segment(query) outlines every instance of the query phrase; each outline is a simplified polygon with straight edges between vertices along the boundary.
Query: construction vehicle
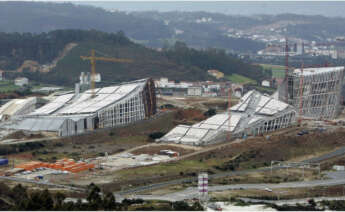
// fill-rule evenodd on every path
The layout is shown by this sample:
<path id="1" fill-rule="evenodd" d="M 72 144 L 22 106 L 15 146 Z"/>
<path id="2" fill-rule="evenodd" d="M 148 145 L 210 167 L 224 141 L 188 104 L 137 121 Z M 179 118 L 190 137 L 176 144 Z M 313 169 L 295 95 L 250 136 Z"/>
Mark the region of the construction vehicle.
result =
<path id="1" fill-rule="evenodd" d="M 130 59 L 117 58 L 105 57 L 96 57 L 95 55 L 95 51 L 93 48 L 91 51 L 91 56 L 79 56 L 84 60 L 89 60 L 91 64 L 91 87 L 92 99 L 95 95 L 95 85 L 96 67 L 96 61 L 104 61 L 122 63 L 130 63 L 134 62 Z"/>

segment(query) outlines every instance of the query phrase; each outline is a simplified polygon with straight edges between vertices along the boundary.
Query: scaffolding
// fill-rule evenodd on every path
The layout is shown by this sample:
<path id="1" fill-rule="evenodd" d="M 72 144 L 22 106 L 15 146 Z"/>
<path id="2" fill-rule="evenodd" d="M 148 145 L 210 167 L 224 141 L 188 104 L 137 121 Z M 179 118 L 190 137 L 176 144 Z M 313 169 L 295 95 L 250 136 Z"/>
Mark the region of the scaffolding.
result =
<path id="1" fill-rule="evenodd" d="M 100 128 L 111 127 L 128 124 L 128 123 L 132 123 L 145 118 L 150 117 L 156 113 L 156 103 L 155 88 L 152 79 L 148 79 L 144 87 L 139 87 L 130 94 L 123 100 L 115 103 L 105 108 L 98 113 L 100 124 Z"/>
<path id="2" fill-rule="evenodd" d="M 290 74 L 285 82 L 288 86 L 288 103 L 296 108 L 299 108 L 301 116 L 308 118 L 319 119 L 334 119 L 340 113 L 341 93 L 344 79 L 344 67 L 324 67 L 322 68 L 318 68 L 296 69 Z M 279 96 L 285 96 L 283 94 Z"/>
<path id="3" fill-rule="evenodd" d="M 156 102 L 155 89 L 154 84 L 152 79 L 148 79 L 143 87 L 138 87 L 133 91 L 124 99 L 109 106 L 98 112 L 99 122 L 99 127 L 102 128 L 112 127 L 120 125 L 124 125 L 138 121 L 150 117 L 156 113 Z"/>

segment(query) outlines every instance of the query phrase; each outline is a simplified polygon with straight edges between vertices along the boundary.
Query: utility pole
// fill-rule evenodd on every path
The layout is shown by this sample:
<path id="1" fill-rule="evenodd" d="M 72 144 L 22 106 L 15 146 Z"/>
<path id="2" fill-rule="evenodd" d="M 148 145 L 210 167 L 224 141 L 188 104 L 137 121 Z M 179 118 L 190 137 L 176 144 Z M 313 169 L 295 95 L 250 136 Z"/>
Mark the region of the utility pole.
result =
<path id="1" fill-rule="evenodd" d="M 228 139 L 230 142 L 231 136 L 231 84 L 230 87 L 228 90 L 228 117 L 229 117 L 228 121 L 229 129 L 228 135 Z"/>

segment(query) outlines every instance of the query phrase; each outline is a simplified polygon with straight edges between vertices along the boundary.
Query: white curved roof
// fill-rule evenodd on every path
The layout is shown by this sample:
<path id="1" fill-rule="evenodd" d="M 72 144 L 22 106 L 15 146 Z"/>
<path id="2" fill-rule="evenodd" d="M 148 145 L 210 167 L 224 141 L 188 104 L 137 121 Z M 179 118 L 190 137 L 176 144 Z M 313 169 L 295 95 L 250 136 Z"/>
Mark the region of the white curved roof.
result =
<path id="1" fill-rule="evenodd" d="M 75 94 L 64 94 L 66 95 L 59 96 L 55 99 L 49 103 L 37 109 L 29 115 L 47 115 L 52 113 L 60 108 L 64 106 L 64 104 L 71 100 L 74 95 Z"/>
<path id="2" fill-rule="evenodd" d="M 215 115 L 205 120 L 193 125 L 194 126 L 179 125 L 173 129 L 158 141 L 168 142 L 172 142 L 195 145 L 196 144 L 206 144 L 211 142 L 219 136 L 223 135 L 227 132 L 237 133 L 242 132 L 245 128 L 249 128 L 255 125 L 255 123 L 261 120 L 268 120 L 270 119 L 279 113 L 288 109 L 289 105 L 283 102 L 276 100 L 271 97 L 265 96 L 254 90 L 247 92 L 241 99 L 240 102 L 231 108 L 231 117 L 229 123 L 229 115 L 227 112 Z M 291 111 L 294 108 L 290 107 Z"/>
<path id="3" fill-rule="evenodd" d="M 38 109 L 29 115 L 44 115 L 53 114 L 58 115 L 73 114 L 77 114 L 94 113 L 101 109 L 122 99 L 137 89 L 141 88 L 146 84 L 146 79 L 144 80 L 140 80 L 125 84 L 120 85 L 101 88 L 95 89 L 95 97 L 92 98 L 91 90 L 88 90 L 78 96 L 75 97 L 74 94 L 66 94 L 58 97 L 51 102 Z"/>

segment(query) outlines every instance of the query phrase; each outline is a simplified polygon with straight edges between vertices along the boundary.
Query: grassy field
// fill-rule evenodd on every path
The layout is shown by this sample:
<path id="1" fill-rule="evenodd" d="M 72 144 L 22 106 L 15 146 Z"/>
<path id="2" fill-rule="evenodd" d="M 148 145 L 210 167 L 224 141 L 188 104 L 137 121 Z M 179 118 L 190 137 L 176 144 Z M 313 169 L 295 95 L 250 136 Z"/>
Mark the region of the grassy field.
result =
<path id="1" fill-rule="evenodd" d="M 256 90 L 261 91 L 259 92 L 271 94 L 275 92 L 276 89 L 274 88 L 266 87 L 258 86 L 254 86 Z"/>
<path id="2" fill-rule="evenodd" d="M 319 175 L 317 171 L 310 170 L 306 169 L 304 172 L 304 177 L 302 169 L 297 169 L 291 168 L 287 171 L 288 170 L 277 170 L 272 172 L 272 174 L 269 172 L 255 172 L 240 176 L 233 176 L 220 178 L 212 179 L 209 180 L 209 185 L 220 185 L 237 184 L 260 183 L 278 183 L 289 182 L 309 180 L 314 180 L 319 179 Z"/>
<path id="3" fill-rule="evenodd" d="M 261 67 L 267 70 L 267 69 L 271 69 L 274 70 L 272 69 L 277 70 L 285 70 L 285 66 L 278 65 L 268 64 L 259 64 Z"/>
<path id="4" fill-rule="evenodd" d="M 256 84 L 256 81 L 247 77 L 237 74 L 233 74 L 231 75 L 227 75 L 226 78 L 232 82 L 234 83 L 247 84 L 251 83 L 252 84 Z"/>
<path id="5" fill-rule="evenodd" d="M 330 197 L 335 196 L 343 196 L 344 189 L 342 184 L 335 186 L 327 186 L 329 187 L 320 186 L 309 188 L 286 188 L 274 189 L 273 192 L 269 192 L 262 189 L 235 190 L 222 191 L 216 192 L 211 192 L 210 196 L 213 200 L 220 201 L 229 201 L 233 198 L 243 197 L 259 199 L 268 200 L 277 200 L 278 198 L 281 200 L 285 199 L 308 198 L 326 196 Z"/>
<path id="6" fill-rule="evenodd" d="M 121 185 L 128 184 L 137 185 L 141 185 L 160 182 L 179 178 L 183 178 L 196 175 L 199 171 L 208 171 L 211 173 L 219 173 L 225 171 L 253 169 L 269 165 L 272 160 L 291 160 L 303 156 L 315 156 L 322 152 L 332 151 L 337 147 L 344 145 L 343 137 L 345 134 L 345 130 L 341 130 L 331 133 L 316 133 L 298 137 L 294 135 L 272 135 L 268 141 L 263 137 L 259 137 L 248 139 L 244 142 L 229 145 L 220 149 L 210 151 L 203 153 L 178 161 L 163 164 L 159 164 L 146 167 L 140 167 L 116 171 L 113 175 L 117 181 L 107 185 L 111 188 L 115 189 Z M 140 180 L 136 177 L 139 175 L 141 176 Z M 285 177 L 279 179 L 284 181 Z"/>
<path id="7" fill-rule="evenodd" d="M 97 157 L 106 152 L 110 154 L 116 153 L 152 142 L 149 139 L 148 135 L 153 132 L 166 132 L 175 126 L 173 122 L 176 113 L 167 113 L 154 120 L 147 122 L 137 123 L 129 126 L 106 130 L 96 131 L 91 134 L 86 134 L 75 136 L 61 138 L 51 141 L 42 142 L 42 146 L 34 146 L 37 142 L 22 144 L 22 146 L 18 146 L 19 150 L 10 152 L 14 158 L 23 158 L 27 160 L 36 160 L 53 162 L 64 157 L 72 158 L 76 160 L 83 158 Z M 8 146 L 7 145 L 3 145 L 2 149 Z M 6 155 L 9 151 L 5 151 Z M 13 146 L 14 149 L 17 146 Z"/>
<path id="8" fill-rule="evenodd" d="M 20 87 L 13 84 L 13 82 L 9 81 L 0 81 L 0 93 L 3 93 L 12 92 L 20 89 Z"/>
<path id="9" fill-rule="evenodd" d="M 285 70 L 277 70 L 273 69 L 272 72 L 272 77 L 275 78 L 284 78 L 285 76 Z"/>
<path id="10" fill-rule="evenodd" d="M 258 64 L 265 70 L 272 70 L 272 77 L 277 78 L 284 78 L 285 76 L 285 66 L 269 64 Z"/>

